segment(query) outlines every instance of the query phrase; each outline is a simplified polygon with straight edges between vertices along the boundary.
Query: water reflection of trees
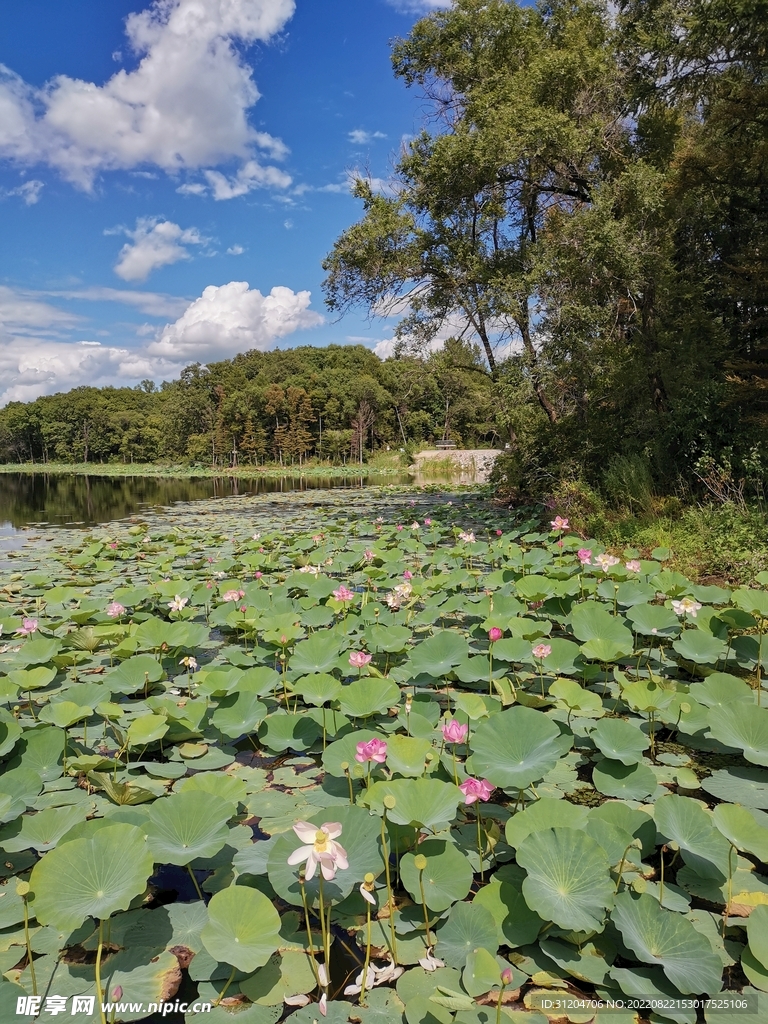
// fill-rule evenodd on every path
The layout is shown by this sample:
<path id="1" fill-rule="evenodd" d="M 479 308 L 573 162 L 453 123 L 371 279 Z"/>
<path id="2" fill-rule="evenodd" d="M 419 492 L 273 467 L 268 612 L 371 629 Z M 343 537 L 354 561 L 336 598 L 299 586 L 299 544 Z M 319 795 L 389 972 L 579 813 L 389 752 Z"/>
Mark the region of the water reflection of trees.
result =
<path id="1" fill-rule="evenodd" d="M 82 523 L 87 525 L 125 518 L 139 513 L 144 506 L 161 506 L 215 497 L 356 485 L 354 481 L 314 478 L 204 478 L 162 479 L 146 477 L 107 477 L 80 475 L 39 474 L 0 474 L 0 523 L 9 522 L 15 527 L 44 522 L 59 525 Z"/>

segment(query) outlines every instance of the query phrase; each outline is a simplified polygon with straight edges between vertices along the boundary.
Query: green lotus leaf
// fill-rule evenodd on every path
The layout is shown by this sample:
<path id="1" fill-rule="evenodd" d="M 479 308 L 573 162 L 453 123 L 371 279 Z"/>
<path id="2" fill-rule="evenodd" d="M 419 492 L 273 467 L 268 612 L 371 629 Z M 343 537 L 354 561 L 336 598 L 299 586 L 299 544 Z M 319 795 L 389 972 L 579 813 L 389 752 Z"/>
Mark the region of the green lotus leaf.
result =
<path id="1" fill-rule="evenodd" d="M 649 712 L 655 712 L 663 710 L 671 704 L 675 697 L 675 691 L 665 688 L 650 680 L 640 679 L 628 685 L 624 686 L 621 692 L 622 698 L 634 711 Z"/>
<path id="2" fill-rule="evenodd" d="M 29 691 L 43 688 L 47 686 L 56 678 L 57 670 L 54 668 L 41 665 L 34 668 L 20 669 L 10 671 L 8 677 L 14 685 L 19 687 L 22 691 Z"/>
<path id="3" fill-rule="evenodd" d="M 53 659 L 61 651 L 62 645 L 60 640 L 44 637 L 37 637 L 24 643 L 14 659 L 15 663 L 21 667 L 27 667 L 31 665 L 43 665 Z"/>
<path id="4" fill-rule="evenodd" d="M 478 903 L 459 902 L 454 905 L 445 923 L 438 928 L 436 953 L 449 968 L 464 969 L 468 955 L 479 948 L 492 949 L 496 947 L 497 929 L 493 916 L 487 909 Z"/>
<path id="5" fill-rule="evenodd" d="M 632 950 L 641 962 L 661 966 L 667 978 L 683 994 L 714 994 L 720 991 L 723 968 L 722 962 L 705 935 L 696 930 L 692 923 L 680 914 L 663 909 L 655 898 L 647 894 L 637 895 L 626 891 L 617 895 L 611 919 L 620 932 L 627 947 Z"/>
<path id="6" fill-rule="evenodd" d="M 702 876 L 711 877 L 726 877 L 728 872 L 729 843 L 717 829 L 711 817 L 698 801 L 688 797 L 670 794 L 659 799 L 655 804 L 654 815 L 658 831 L 669 841 L 677 842 L 682 852 L 685 862 Z"/>
<path id="7" fill-rule="evenodd" d="M 747 933 L 750 951 L 763 968 L 768 972 L 768 905 L 756 906 L 747 920 Z"/>
<path id="8" fill-rule="evenodd" d="M 626 617 L 631 622 L 633 630 L 642 635 L 652 637 L 656 636 L 665 637 L 676 636 L 682 629 L 679 617 L 671 609 L 660 605 L 646 604 L 637 604 L 626 611 Z"/>
<path id="9" fill-rule="evenodd" d="M 399 704 L 401 695 L 399 687 L 388 679 L 374 679 L 366 678 L 357 680 L 342 688 L 337 700 L 340 710 L 351 718 L 366 718 L 378 713 L 382 713 L 392 706 Z"/>
<path id="10" fill-rule="evenodd" d="M 554 594 L 556 589 L 555 581 L 547 577 L 533 574 L 524 576 L 515 582 L 515 588 L 520 598 L 528 603 L 535 602 L 545 601 Z"/>
<path id="11" fill-rule="evenodd" d="M 86 817 L 88 808 L 80 804 L 66 807 L 47 808 L 31 816 L 26 816 L 13 824 L 0 831 L 0 845 L 9 853 L 30 849 L 40 852 L 52 849 L 71 828 Z"/>
<path id="12" fill-rule="evenodd" d="M 166 717 L 162 715 L 150 714 L 132 721 L 127 732 L 127 743 L 130 748 L 144 747 L 161 739 L 168 731 L 169 727 Z"/>
<path id="13" fill-rule="evenodd" d="M 462 975 L 462 986 L 470 996 L 477 997 L 501 986 L 501 972 L 509 968 L 508 962 L 499 957 L 493 955 L 486 949 L 480 948 L 468 954 L 465 968 Z M 512 969 L 513 977 L 508 987 L 518 987 L 528 979 L 525 975 Z M 514 974 L 520 976 L 515 979 Z"/>
<path id="14" fill-rule="evenodd" d="M 514 848 L 518 847 L 529 834 L 557 827 L 564 828 L 585 829 L 588 821 L 588 809 L 562 800 L 544 797 L 528 805 L 525 809 L 514 814 L 507 821 L 505 828 L 505 837 L 508 844 Z"/>
<path id="15" fill-rule="evenodd" d="M 518 847 L 516 860 L 528 872 L 521 889 L 530 908 L 561 927 L 578 931 L 602 931 L 604 915 L 613 905 L 614 887 L 610 874 L 610 864 L 602 847 L 593 839 L 578 829 L 555 828 L 532 833 Z"/>
<path id="16" fill-rule="evenodd" d="M 454 820 L 459 802 L 463 799 L 463 795 L 456 785 L 435 779 L 396 779 L 390 782 L 375 782 L 362 796 L 364 803 L 377 814 L 383 814 L 385 806 L 384 801 L 387 796 L 394 797 L 395 805 L 386 811 L 387 819 L 396 824 L 430 828 L 437 831 L 438 826 L 445 826 Z"/>
<path id="17" fill-rule="evenodd" d="M 277 686 L 281 685 L 281 676 L 275 669 L 268 666 L 260 665 L 245 670 L 240 677 L 236 685 L 238 692 L 248 692 L 260 696 L 273 693 Z"/>
<path id="18" fill-rule="evenodd" d="M 653 818 L 642 810 L 636 809 L 619 800 L 612 800 L 605 802 L 598 807 L 590 809 L 589 814 L 590 822 L 597 820 L 604 821 L 641 840 L 643 856 L 647 856 L 655 849 L 656 841 L 656 828 Z"/>
<path id="19" fill-rule="evenodd" d="M 739 588 L 731 594 L 731 602 L 737 607 L 755 616 L 763 619 L 768 618 L 768 591 L 755 589 Z"/>
<path id="20" fill-rule="evenodd" d="M 541 950 L 560 967 L 577 980 L 597 985 L 605 984 L 608 979 L 610 964 L 615 957 L 615 952 L 607 942 L 606 946 L 610 951 L 607 956 L 591 942 L 581 945 L 577 948 L 567 942 L 552 938 L 542 940 Z"/>
<path id="21" fill-rule="evenodd" d="M 713 815 L 714 823 L 722 834 L 738 849 L 748 852 L 764 862 L 768 862 L 768 827 L 760 823 L 754 814 L 748 808 L 732 804 L 720 804 L 714 808 Z"/>
<path id="22" fill-rule="evenodd" d="M 538 781 L 554 767 L 563 751 L 560 730 L 544 713 L 525 707 L 515 707 L 493 716 L 480 724 L 471 739 L 472 756 L 470 771 L 477 777 L 486 778 L 498 787 L 521 790 Z"/>
<path id="23" fill-rule="evenodd" d="M 668 979 L 660 967 L 634 967 L 630 968 L 612 967 L 609 973 L 612 980 L 617 983 L 623 994 L 639 1002 L 647 1000 L 664 1001 L 664 1014 L 662 1019 L 671 1021 L 675 1024 L 696 1024 L 697 1014 L 694 1008 L 686 1007 L 681 1001 L 683 997 L 679 991 Z M 636 1024 L 637 1017 L 632 1013 L 632 1020 L 622 1021 L 622 1024 Z M 605 1015 L 601 1015 L 603 1019 L 600 1024 L 604 1024 Z"/>
<path id="24" fill-rule="evenodd" d="M 480 888 L 473 900 L 487 909 L 492 915 L 496 923 L 498 931 L 497 945 L 507 945 L 511 947 L 524 946 L 534 942 L 545 922 L 537 913 L 529 908 L 523 895 L 522 884 L 526 873 L 515 864 L 501 866 L 493 875 L 488 884 Z"/>
<path id="25" fill-rule="evenodd" d="M 408 777 L 421 777 L 425 772 L 425 767 L 428 763 L 427 757 L 434 753 L 436 762 L 436 753 L 429 739 L 394 734 L 387 738 L 387 766 L 393 773 Z"/>
<path id="26" fill-rule="evenodd" d="M 505 638 L 494 643 L 493 648 L 493 656 L 494 660 L 516 663 L 532 662 L 531 647 L 531 641 L 518 637 Z"/>
<path id="27" fill-rule="evenodd" d="M 22 735 L 22 727 L 12 715 L 3 709 L 0 709 L 0 757 L 4 757 L 11 752 Z"/>
<path id="28" fill-rule="evenodd" d="M 131 657 L 124 661 L 114 670 L 105 676 L 105 681 L 113 693 L 128 694 L 137 693 L 151 683 L 156 682 L 163 678 L 163 670 L 161 665 L 153 656 L 144 654 Z"/>
<path id="29" fill-rule="evenodd" d="M 584 663 L 578 664 L 582 649 L 572 641 L 560 638 L 547 639 L 547 644 L 551 649 L 551 653 L 541 660 L 546 673 L 558 675 L 571 675 L 579 672 Z"/>
<path id="30" fill-rule="evenodd" d="M 247 796 L 247 787 L 244 781 L 219 771 L 211 771 L 207 772 L 199 772 L 181 780 L 173 792 L 201 791 L 212 794 L 218 798 L 234 806 L 240 803 L 245 803 Z"/>
<path id="31" fill-rule="evenodd" d="M 600 696 L 592 691 L 586 689 L 573 680 L 567 679 L 557 679 L 549 687 L 549 694 L 557 698 L 558 706 L 568 709 L 569 713 L 577 717 L 598 718 L 605 713 Z"/>
<path id="32" fill-rule="evenodd" d="M 205 948 L 215 960 L 229 964 L 242 971 L 250 973 L 265 965 L 280 944 L 280 918 L 269 899 L 261 891 L 245 886 L 231 885 L 213 895 L 208 907 L 208 922 L 201 931 L 201 939 Z"/>
<path id="33" fill-rule="evenodd" d="M 59 728 L 64 729 L 77 722 L 91 717 L 94 712 L 92 707 L 78 705 L 70 701 L 61 701 L 54 703 L 49 703 L 42 709 L 39 715 L 40 720 L 54 725 Z"/>
<path id="34" fill-rule="evenodd" d="M 701 629 L 685 629 L 679 638 L 673 641 L 672 647 L 684 660 L 699 664 L 715 664 L 727 654 L 727 646 L 725 642 L 720 640 Z"/>
<path id="35" fill-rule="evenodd" d="M 440 679 L 449 673 L 451 669 L 465 660 L 469 651 L 467 642 L 463 634 L 450 630 L 440 630 L 428 637 L 411 651 L 410 664 L 414 676 L 422 673 L 436 679 Z"/>
<path id="36" fill-rule="evenodd" d="M 338 778 L 344 777 L 346 773 L 342 765 L 346 763 L 348 771 L 354 776 L 362 777 L 368 769 L 355 761 L 356 745 L 361 742 L 367 742 L 374 738 L 385 739 L 379 732 L 366 729 L 360 729 L 348 734 L 328 745 L 323 753 L 322 760 L 323 767 L 328 774 Z M 333 718 L 334 712 L 328 711 L 329 723 Z M 432 732 L 431 726 L 428 732 Z"/>
<path id="37" fill-rule="evenodd" d="M 236 738 L 251 733 L 263 721 L 267 714 L 267 707 L 259 701 L 256 695 L 247 691 L 221 698 L 216 709 L 211 716 L 211 724 L 227 737 Z"/>
<path id="38" fill-rule="evenodd" d="M 571 627 L 576 637 L 582 641 L 605 641 L 621 647 L 629 646 L 629 651 L 633 649 L 632 633 L 622 623 L 620 618 L 611 615 L 603 605 L 593 601 L 575 605 L 569 617 Z"/>
<path id="39" fill-rule="evenodd" d="M 590 738 L 605 757 L 619 761 L 626 765 L 630 765 L 640 762 L 643 756 L 643 752 L 649 745 L 649 740 L 647 736 L 642 730 L 638 722 L 631 722 L 618 719 L 602 719 L 589 734 Z"/>
<path id="40" fill-rule="evenodd" d="M 701 682 L 694 683 L 690 688 L 690 694 L 698 703 L 710 708 L 721 707 L 734 703 L 755 704 L 755 693 L 744 680 L 726 673 L 714 672 Z"/>
<path id="41" fill-rule="evenodd" d="M 272 956 L 267 963 L 255 973 L 240 983 L 240 990 L 251 1001 L 264 1006 L 283 1006 L 285 998 L 310 992 L 317 987 L 317 980 L 309 957 L 305 952 L 287 951 Z"/>
<path id="42" fill-rule="evenodd" d="M 714 708 L 710 711 L 709 720 L 710 732 L 715 739 L 742 752 L 747 761 L 768 767 L 768 709 L 739 702 L 720 708 Z"/>
<path id="43" fill-rule="evenodd" d="M 339 639 L 334 633 L 317 632 L 305 640 L 298 643 L 290 660 L 290 667 L 293 671 L 303 674 L 326 673 L 335 667 L 339 656 L 343 649 Z"/>
<path id="44" fill-rule="evenodd" d="M 702 781 L 702 789 L 723 800 L 742 804 L 749 807 L 768 809 L 768 772 L 758 768 L 747 768 L 734 767 L 717 771 Z"/>
<path id="45" fill-rule="evenodd" d="M 610 797 L 633 800 L 642 800 L 654 793 L 657 787 L 656 776 L 648 765 L 640 763 L 629 765 L 606 758 L 595 765 L 592 774 L 592 781 L 598 792 Z"/>
<path id="46" fill-rule="evenodd" d="M 164 799 L 158 800 L 151 806 L 145 828 L 149 847 L 158 862 L 185 866 L 195 859 L 212 857 L 221 850 L 228 838 L 226 823 L 235 813 L 235 806 L 210 793 L 192 790 L 175 793 Z"/>
<path id="47" fill-rule="evenodd" d="M 127 824 L 116 824 L 103 828 L 91 838 L 74 840 L 48 852 L 33 869 L 30 882 L 34 896 L 35 915 L 41 924 L 50 924 L 67 933 L 78 927 L 89 917 L 104 920 L 117 911 L 127 910 L 132 900 L 143 893 L 153 867 L 153 859 L 140 828 Z"/>
<path id="48" fill-rule="evenodd" d="M 408 627 L 397 625 L 384 625 L 374 624 L 365 628 L 364 633 L 367 648 L 372 654 L 381 653 L 399 653 L 405 650 L 412 637 L 412 632 Z"/>
<path id="49" fill-rule="evenodd" d="M 272 713 L 261 724 L 258 731 L 259 738 L 263 745 L 272 751 L 279 752 L 290 750 L 302 752 L 310 749 L 321 735 L 322 730 L 318 723 L 305 713 L 296 714 Z"/>
<path id="50" fill-rule="evenodd" d="M 442 840 L 427 840 L 418 846 L 418 854 L 426 858 L 428 864 L 421 873 L 416 865 L 416 855 L 407 852 L 400 860 L 400 880 L 416 904 L 422 904 L 422 887 L 426 904 L 432 911 L 439 912 L 447 909 L 454 903 L 465 898 L 471 888 L 473 877 L 472 868 L 468 859 L 455 845 Z"/>
<path id="51" fill-rule="evenodd" d="M 336 699 L 341 690 L 341 681 L 325 673 L 316 673 L 304 676 L 293 684 L 293 690 L 301 697 L 304 702 L 319 706 Z"/>

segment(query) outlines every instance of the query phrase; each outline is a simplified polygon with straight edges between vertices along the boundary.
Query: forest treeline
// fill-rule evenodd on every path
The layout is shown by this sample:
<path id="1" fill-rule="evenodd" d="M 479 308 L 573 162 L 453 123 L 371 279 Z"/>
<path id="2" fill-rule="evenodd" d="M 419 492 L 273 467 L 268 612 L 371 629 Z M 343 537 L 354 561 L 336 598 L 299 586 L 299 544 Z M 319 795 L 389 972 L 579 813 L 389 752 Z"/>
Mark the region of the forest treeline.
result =
<path id="1" fill-rule="evenodd" d="M 451 437 L 462 445 L 511 444 L 503 469 L 507 485 L 537 495 L 566 479 L 639 494 L 698 486 L 723 497 L 766 486 L 768 467 L 768 26 L 765 0 L 553 0 L 532 6 L 501 0 L 457 0 L 423 18 L 392 48 L 393 73 L 423 98 L 424 127 L 396 156 L 391 186 L 384 192 L 362 178 L 353 188 L 362 205 L 361 219 L 342 233 L 325 259 L 325 298 L 330 310 L 403 311 L 395 357 L 381 362 L 360 347 L 249 353 L 226 362 L 187 368 L 180 380 L 134 391 L 84 389 L 0 412 L 0 450 L 6 459 L 72 459 L 301 460 L 310 455 L 359 460 L 376 448 Z M 434 339 L 452 336 L 444 350 L 435 353 Z"/>
<path id="2" fill-rule="evenodd" d="M 79 388 L 26 403 L 11 403 L 0 411 L 0 461 L 25 463 L 36 462 L 145 463 L 163 461 L 224 468 L 273 462 L 294 467 L 313 457 L 337 463 L 365 462 L 374 450 L 405 447 L 450 436 L 458 445 L 487 447 L 497 443 L 504 427 L 493 402 L 493 382 L 484 371 L 478 350 L 466 343 L 454 340 L 426 360 L 416 357 L 383 360 L 361 345 L 306 347 L 266 352 L 252 351 L 221 362 L 188 366 L 177 380 L 157 386 L 149 380 L 134 388 Z"/>

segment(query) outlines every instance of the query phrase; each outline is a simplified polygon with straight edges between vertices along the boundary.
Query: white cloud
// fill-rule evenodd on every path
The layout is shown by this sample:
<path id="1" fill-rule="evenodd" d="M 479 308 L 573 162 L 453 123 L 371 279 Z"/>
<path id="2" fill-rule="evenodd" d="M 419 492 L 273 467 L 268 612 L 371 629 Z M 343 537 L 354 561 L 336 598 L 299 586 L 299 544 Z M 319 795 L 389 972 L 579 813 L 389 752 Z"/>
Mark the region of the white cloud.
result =
<path id="1" fill-rule="evenodd" d="M 78 317 L 42 301 L 32 293 L 17 291 L 6 286 L 0 286 L 0 332 L 18 335 L 30 333 L 52 334 L 74 327 L 79 321 Z"/>
<path id="2" fill-rule="evenodd" d="M 133 240 L 122 247 L 114 270 L 118 276 L 127 281 L 145 280 L 153 270 L 191 257 L 187 246 L 205 244 L 208 240 L 200 235 L 196 228 L 183 229 L 175 223 L 154 218 L 138 218 L 135 230 L 122 229 Z"/>
<path id="3" fill-rule="evenodd" d="M 152 164 L 172 174 L 180 170 L 210 168 L 231 160 L 245 163 L 249 185 L 284 185 L 287 175 L 255 160 L 256 148 L 277 159 L 286 153 L 283 144 L 249 125 L 248 112 L 260 97 L 249 66 L 244 62 L 237 46 L 268 40 L 281 30 L 294 11 L 295 0 L 155 0 L 150 7 L 125 19 L 129 46 L 140 61 L 134 70 L 119 70 L 103 85 L 58 75 L 40 89 L 27 84 L 11 70 L 0 65 L 0 156 L 22 165 L 49 164 L 75 185 L 90 191 L 97 173 L 112 169 L 133 169 Z"/>
<path id="4" fill-rule="evenodd" d="M 44 187 L 44 182 L 33 179 L 25 182 L 13 189 L 0 189 L 0 198 L 20 197 L 27 206 L 36 204 L 39 200 L 41 191 Z"/>
<path id="5" fill-rule="evenodd" d="M 226 252 L 229 255 L 240 255 L 244 253 L 244 247 L 238 244 L 235 244 L 227 249 Z"/>
<path id="6" fill-rule="evenodd" d="M 65 291 L 49 291 L 43 294 L 53 297 L 98 302 L 114 302 L 131 306 L 148 315 L 159 317 L 175 317 L 180 315 L 188 305 L 188 300 L 162 293 L 150 292 L 104 287 L 90 287 Z"/>
<path id="7" fill-rule="evenodd" d="M 228 177 L 219 171 L 207 170 L 204 174 L 213 194 L 215 200 L 228 200 L 245 194 L 257 188 L 269 186 L 279 188 L 285 188 L 289 186 L 292 180 L 290 176 L 281 170 L 273 166 L 263 166 L 255 160 L 248 160 L 232 177 Z"/>
<path id="8" fill-rule="evenodd" d="M 176 192 L 183 195 L 205 195 L 208 190 L 205 184 L 192 182 L 194 183 L 184 183 L 176 189 Z"/>
<path id="9" fill-rule="evenodd" d="M 309 308 L 311 296 L 308 291 L 295 292 L 288 287 L 276 286 L 265 296 L 245 282 L 231 282 L 222 286 L 208 286 L 175 323 L 166 325 L 157 340 L 147 347 L 151 354 L 182 361 L 220 359 L 251 349 L 267 350 L 278 339 L 299 330 L 318 326 L 324 319 Z"/>
<path id="10" fill-rule="evenodd" d="M 451 0 L 387 0 L 390 6 L 403 13 L 416 14 L 425 14 L 438 9 L 444 9 L 451 6 Z"/>
<path id="11" fill-rule="evenodd" d="M 348 137 L 351 142 L 357 145 L 366 145 L 375 140 L 383 139 L 387 138 L 386 134 L 379 131 L 371 132 L 361 129 L 356 129 L 348 132 Z"/>

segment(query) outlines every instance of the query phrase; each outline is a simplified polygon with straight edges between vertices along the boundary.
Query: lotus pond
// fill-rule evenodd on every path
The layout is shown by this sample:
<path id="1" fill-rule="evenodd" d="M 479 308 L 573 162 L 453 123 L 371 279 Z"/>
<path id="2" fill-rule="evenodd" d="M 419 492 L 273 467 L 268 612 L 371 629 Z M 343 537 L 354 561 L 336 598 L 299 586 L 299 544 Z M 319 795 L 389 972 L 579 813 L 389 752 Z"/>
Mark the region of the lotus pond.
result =
<path id="1" fill-rule="evenodd" d="M 151 1003 L 190 1004 L 188 1024 L 314 1023 L 543 1024 L 549 1019 L 622 1024 L 644 1020 L 755 1024 L 768 1018 L 768 698 L 763 687 L 768 578 L 735 590 L 697 584 L 664 566 L 669 552 L 609 552 L 569 532 L 566 520 L 541 525 L 471 497 L 373 492 L 219 500 L 78 533 L 54 530 L 31 539 L 3 571 L 0 593 L 0 973 L 0 1020 L 16 1020 L 19 1007 L 39 1007 L 39 1019 L 70 1019 L 73 1000 L 95 997 L 91 1019 L 103 1023 L 146 1019 Z"/>

